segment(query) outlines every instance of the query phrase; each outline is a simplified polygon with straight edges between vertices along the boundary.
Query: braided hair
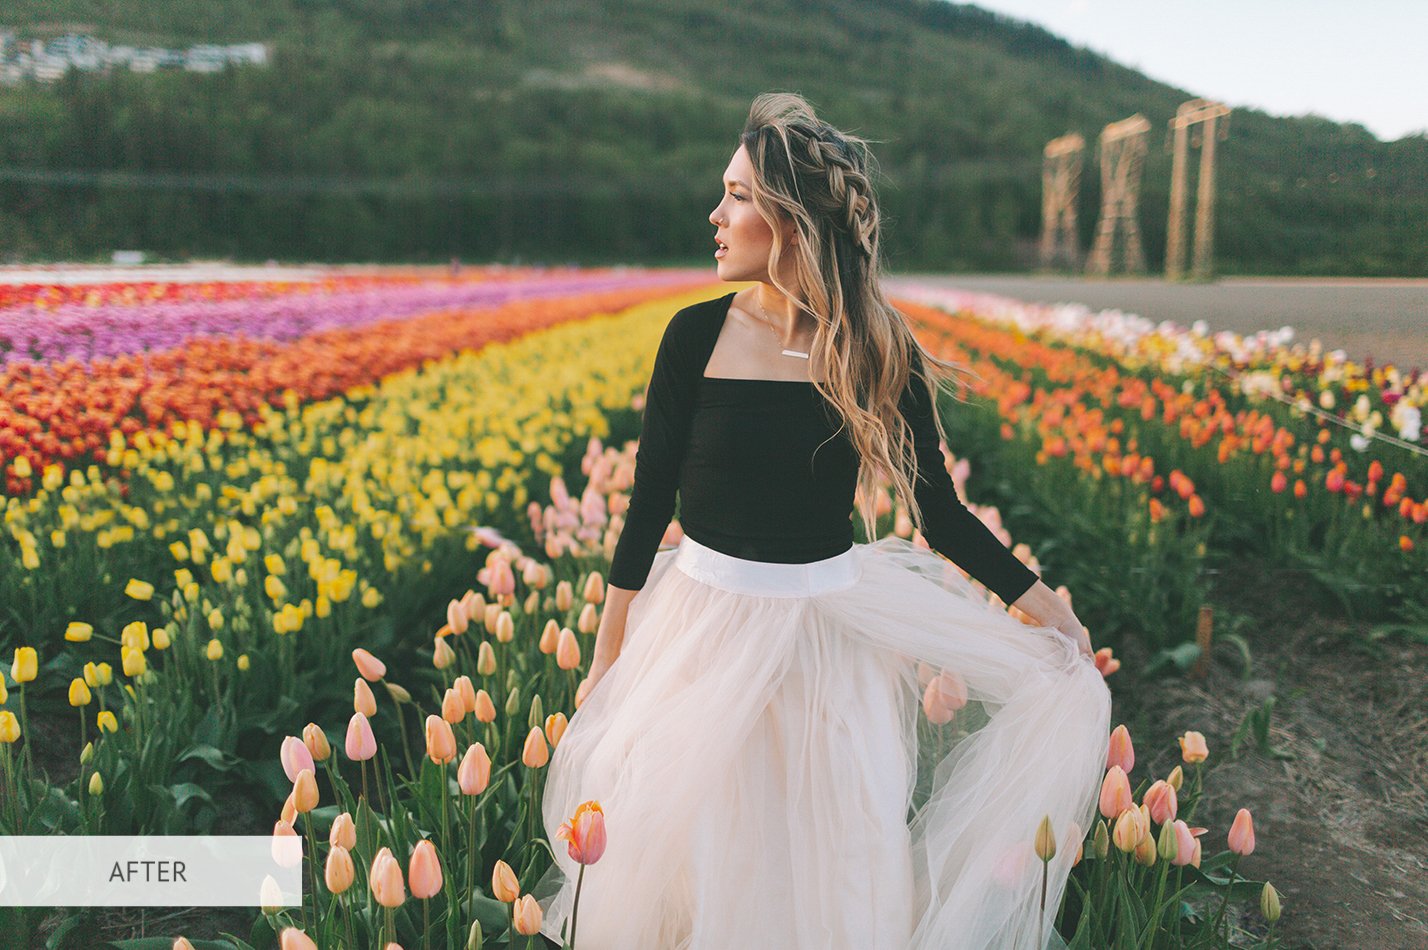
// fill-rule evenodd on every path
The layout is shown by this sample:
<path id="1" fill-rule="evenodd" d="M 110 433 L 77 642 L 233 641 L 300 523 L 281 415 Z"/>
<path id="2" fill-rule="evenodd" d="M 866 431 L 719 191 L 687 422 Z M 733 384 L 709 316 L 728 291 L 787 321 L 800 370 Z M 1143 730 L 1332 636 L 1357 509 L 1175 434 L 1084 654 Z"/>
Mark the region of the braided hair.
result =
<path id="1" fill-rule="evenodd" d="M 876 167 L 867 139 L 842 131 L 818 118 L 807 100 L 795 93 L 766 93 L 755 97 L 740 139 L 755 168 L 751 189 L 754 206 L 774 233 L 768 271 L 773 285 L 815 322 L 813 348 L 826 373 L 815 385 L 838 415 L 862 462 L 858 482 L 858 504 L 866 540 L 875 540 L 877 494 L 881 480 L 888 479 L 916 525 L 923 522 L 912 488 L 918 476 L 911 431 L 901 413 L 900 399 L 914 374 L 929 389 L 936 417 L 939 379 L 970 371 L 932 356 L 918 343 L 904 315 L 889 303 L 881 287 L 881 217 L 873 184 Z M 783 254 L 794 255 L 793 286 L 785 286 L 779 276 Z M 791 220 L 798 238 L 791 247 L 784 244 L 781 232 Z"/>

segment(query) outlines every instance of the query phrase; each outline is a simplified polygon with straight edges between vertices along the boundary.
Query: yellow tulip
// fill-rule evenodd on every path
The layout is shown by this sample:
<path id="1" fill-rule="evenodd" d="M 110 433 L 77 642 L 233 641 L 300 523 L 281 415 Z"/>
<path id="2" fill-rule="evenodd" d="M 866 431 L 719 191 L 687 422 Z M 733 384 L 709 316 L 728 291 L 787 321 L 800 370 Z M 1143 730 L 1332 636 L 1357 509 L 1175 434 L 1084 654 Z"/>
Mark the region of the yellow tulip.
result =
<path id="1" fill-rule="evenodd" d="M 6 710 L 0 710 L 0 743 L 12 744 L 20 738 L 21 733 L 19 721 L 13 712 Z"/>
<path id="2" fill-rule="evenodd" d="M 89 779 L 88 788 L 89 793 L 93 796 L 102 796 L 104 789 L 104 785 L 101 773 L 96 770 Z"/>
<path id="3" fill-rule="evenodd" d="M 35 648 L 26 646 L 16 649 L 11 671 L 11 677 L 17 683 L 23 683 L 33 681 L 37 675 L 37 653 Z"/>
<path id="4" fill-rule="evenodd" d="M 248 671 L 250 667 L 250 658 L 246 653 L 241 655 L 237 658 L 236 665 L 239 671 L 244 672 Z"/>
<path id="5" fill-rule="evenodd" d="M 101 686 L 111 684 L 113 677 L 112 668 L 110 664 L 106 662 L 99 662 L 96 668 L 98 683 Z"/>
<path id="6" fill-rule="evenodd" d="M 91 624 L 77 621 L 71 621 L 68 625 L 64 635 L 66 640 L 70 642 L 86 642 L 91 639 L 93 632 L 93 628 Z"/>
<path id="7" fill-rule="evenodd" d="M 152 645 L 157 650 L 163 650 L 168 648 L 171 644 L 170 636 L 167 627 L 158 627 L 153 631 L 152 638 Z"/>
<path id="8" fill-rule="evenodd" d="M 104 710 L 99 713 L 97 717 L 97 726 L 100 732 L 117 732 L 118 725 L 114 713 L 108 710 Z"/>
<path id="9" fill-rule="evenodd" d="M 72 680 L 69 688 L 68 697 L 69 704 L 73 707 L 80 707 L 90 704 L 92 697 L 89 688 L 82 677 L 77 677 Z"/>
<path id="10" fill-rule="evenodd" d="M 145 672 L 147 668 L 147 663 L 145 655 L 142 651 L 132 648 L 122 648 L 121 653 L 122 667 L 125 675 L 134 678 Z"/>
<path id="11" fill-rule="evenodd" d="M 221 659 L 223 655 L 223 644 L 216 638 L 209 641 L 206 648 L 205 653 L 207 659 L 215 662 Z"/>
<path id="12" fill-rule="evenodd" d="M 125 593 L 132 598 L 141 601 L 147 601 L 151 600 L 154 593 L 154 586 L 148 582 L 132 578 L 130 578 L 125 589 Z"/>

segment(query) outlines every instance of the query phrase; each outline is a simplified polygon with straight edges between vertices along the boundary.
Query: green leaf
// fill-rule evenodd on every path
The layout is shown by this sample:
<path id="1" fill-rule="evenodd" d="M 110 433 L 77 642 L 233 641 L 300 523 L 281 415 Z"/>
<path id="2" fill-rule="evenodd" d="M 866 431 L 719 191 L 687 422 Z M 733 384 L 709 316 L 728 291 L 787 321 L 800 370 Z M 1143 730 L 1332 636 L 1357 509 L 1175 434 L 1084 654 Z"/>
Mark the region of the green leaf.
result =
<path id="1" fill-rule="evenodd" d="M 205 744 L 194 744 L 176 757 L 176 762 L 183 762 L 191 759 L 200 761 L 218 771 L 227 771 L 239 765 L 242 761 L 235 756 L 213 746 Z"/>

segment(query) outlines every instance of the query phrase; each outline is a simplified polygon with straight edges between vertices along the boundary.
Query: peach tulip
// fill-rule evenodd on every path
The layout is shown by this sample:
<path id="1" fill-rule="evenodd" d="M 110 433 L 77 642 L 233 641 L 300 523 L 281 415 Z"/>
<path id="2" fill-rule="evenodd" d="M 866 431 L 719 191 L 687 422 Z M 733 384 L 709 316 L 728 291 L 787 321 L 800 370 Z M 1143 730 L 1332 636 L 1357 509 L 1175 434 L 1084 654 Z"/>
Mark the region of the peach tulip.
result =
<path id="1" fill-rule="evenodd" d="M 436 669 L 443 670 L 451 666 L 456 660 L 456 656 L 451 646 L 447 643 L 445 638 L 435 638 L 433 662 Z"/>
<path id="2" fill-rule="evenodd" d="M 412 896 L 419 899 L 429 899 L 441 891 L 443 877 L 440 862 L 434 846 L 430 840 L 423 839 L 416 846 L 409 862 L 408 879 Z"/>
<path id="3" fill-rule="evenodd" d="M 382 847 L 374 858 L 369 875 L 370 888 L 373 896 L 381 906 L 388 908 L 398 908 L 405 900 L 406 894 L 402 871 L 395 858 L 387 847 Z"/>
<path id="4" fill-rule="evenodd" d="M 568 726 L 568 720 L 563 712 L 558 711 L 546 718 L 545 727 L 546 735 L 552 749 L 557 746 Z"/>
<path id="5" fill-rule="evenodd" d="M 441 706 L 441 718 L 450 724 L 455 725 L 460 723 L 466 714 L 466 708 L 460 695 L 455 688 L 451 687 L 446 689 Z"/>
<path id="6" fill-rule="evenodd" d="M 498 859 L 494 866 L 492 878 L 492 895 L 499 901 L 509 903 L 515 901 L 519 895 L 519 882 L 512 868 L 503 860 Z"/>
<path id="7" fill-rule="evenodd" d="M 592 571 L 587 578 L 584 588 L 583 599 L 588 603 L 599 604 L 604 602 L 604 583 L 602 575 L 599 571 Z"/>
<path id="8" fill-rule="evenodd" d="M 581 656 L 580 648 L 575 635 L 568 627 L 562 627 L 558 636 L 556 651 L 557 666 L 564 671 L 574 669 L 580 664 Z"/>
<path id="9" fill-rule="evenodd" d="M 356 834 L 355 823 L 350 813 L 342 812 L 334 820 L 329 837 L 330 844 L 335 847 L 340 847 L 350 852 L 356 846 Z"/>
<path id="10" fill-rule="evenodd" d="M 1208 756 L 1208 752 L 1205 738 L 1200 732 L 1188 731 L 1178 739 L 1182 752 L 1182 758 L 1185 763 L 1196 763 L 1204 761 Z"/>
<path id="11" fill-rule="evenodd" d="M 478 691 L 476 695 L 474 714 L 477 720 L 483 723 L 489 723 L 493 722 L 497 714 L 493 699 L 484 687 Z"/>
<path id="12" fill-rule="evenodd" d="M 478 649 L 477 668 L 478 674 L 487 677 L 493 675 L 497 667 L 494 649 L 489 641 L 482 641 Z"/>
<path id="13" fill-rule="evenodd" d="M 318 805 L 319 793 L 314 774 L 311 769 L 305 768 L 297 775 L 292 794 L 295 810 L 301 814 L 306 814 Z"/>
<path id="14" fill-rule="evenodd" d="M 930 722 L 941 725 L 951 721 L 957 711 L 967 704 L 967 693 L 965 681 L 958 675 L 949 671 L 943 671 L 934 676 L 928 683 L 924 691 L 923 702 L 924 712 Z"/>
<path id="15" fill-rule="evenodd" d="M 491 761 L 481 742 L 471 744 L 459 765 L 457 774 L 459 787 L 464 795 L 478 795 L 487 788 L 490 780 Z"/>
<path id="16" fill-rule="evenodd" d="M 1237 812 L 1227 837 L 1229 849 L 1238 855 L 1246 856 L 1254 852 L 1255 845 L 1255 838 L 1251 814 L 1248 809 L 1242 808 Z"/>
<path id="17" fill-rule="evenodd" d="M 351 887 L 355 877 L 355 867 L 348 848 L 335 844 L 330 850 L 325 865 L 324 880 L 329 891 L 333 894 L 341 894 Z"/>
<path id="18" fill-rule="evenodd" d="M 304 769 L 315 771 L 314 759 L 310 751 L 302 740 L 293 736 L 289 736 L 284 739 L 280 748 L 280 760 L 286 776 L 290 782 L 295 782 L 299 772 Z"/>
<path id="19" fill-rule="evenodd" d="M 310 723 L 304 727 L 302 739 L 304 745 L 312 759 L 316 762 L 326 761 L 331 754 L 331 748 L 325 733 L 321 728 L 314 723 Z"/>
<path id="20" fill-rule="evenodd" d="M 294 867 L 300 864 L 302 855 L 301 844 L 291 823 L 280 819 L 275 824 L 271 844 L 271 852 L 275 861 L 282 867 Z"/>
<path id="21" fill-rule="evenodd" d="M 1175 818 L 1178 808 L 1178 799 L 1176 791 L 1171 785 L 1163 780 L 1158 780 L 1143 794 L 1143 801 L 1149 809 L 1152 819 L 1158 824 L 1162 825 Z"/>
<path id="22" fill-rule="evenodd" d="M 1128 775 L 1133 767 L 1135 756 L 1132 741 L 1127 727 L 1123 724 L 1118 724 L 1110 736 L 1105 767 L 1118 766 Z"/>
<path id="23" fill-rule="evenodd" d="M 555 834 L 557 840 L 567 840 L 569 857 L 581 864 L 593 864 L 603 855 L 606 845 L 606 832 L 603 810 L 598 801 L 590 800 L 578 805 L 572 818 L 560 825 Z"/>
<path id="24" fill-rule="evenodd" d="M 1112 647 L 1103 647 L 1095 651 L 1094 658 L 1094 664 L 1104 678 L 1118 670 L 1121 665 L 1121 661 L 1113 656 Z"/>
<path id="25" fill-rule="evenodd" d="M 450 724 L 439 716 L 432 714 L 427 717 L 425 730 L 427 753 L 430 759 L 439 765 L 452 761 L 456 755 L 456 741 Z"/>
<path id="26" fill-rule="evenodd" d="M 1131 807 L 1126 809 L 1116 818 L 1112 835 L 1113 841 L 1118 849 L 1126 853 L 1134 852 L 1145 834 L 1145 830 L 1141 822 L 1141 814 L 1138 808 Z"/>
<path id="27" fill-rule="evenodd" d="M 302 931 L 295 927 L 290 926 L 283 929 L 280 936 L 279 950 L 319 950 L 316 942 Z"/>
<path id="28" fill-rule="evenodd" d="M 371 759 L 376 753 L 376 741 L 368 718 L 362 712 L 355 712 L 350 720 L 346 736 L 345 748 L 348 758 L 354 761 L 360 761 Z"/>
<path id="29" fill-rule="evenodd" d="M 457 600 L 452 600 L 448 605 L 446 614 L 447 620 L 447 625 L 450 629 L 452 634 L 457 635 L 464 634 L 468 627 L 471 618 L 466 612 L 462 602 Z"/>
<path id="30" fill-rule="evenodd" d="M 357 648 L 352 651 L 352 657 L 360 675 L 368 681 L 375 682 L 383 678 L 386 673 L 386 667 L 384 663 L 364 648 Z"/>
<path id="31" fill-rule="evenodd" d="M 290 790 L 281 809 L 281 820 L 290 824 L 294 824 L 298 815 L 296 804 L 294 790 Z"/>
<path id="32" fill-rule="evenodd" d="M 354 710 L 370 718 L 376 715 L 377 709 L 375 697 L 365 679 L 359 678 L 354 681 L 354 695 L 353 706 Z"/>
<path id="33" fill-rule="evenodd" d="M 464 711 L 468 713 L 475 711 L 476 699 L 476 692 L 472 681 L 469 676 L 464 674 L 456 678 L 453 685 L 461 701 Z"/>
<path id="34" fill-rule="evenodd" d="M 573 586 L 569 580 L 563 580 L 556 583 L 556 607 L 557 611 L 564 613 L 571 609 L 574 601 Z"/>
<path id="35" fill-rule="evenodd" d="M 546 621 L 538 641 L 538 648 L 543 655 L 553 655 L 558 647 L 561 625 L 553 618 Z"/>
<path id="36" fill-rule="evenodd" d="M 527 894 L 518 898 L 513 907 L 514 926 L 517 932 L 523 935 L 534 935 L 540 932 L 542 917 L 541 909 L 532 895 Z"/>
<path id="37" fill-rule="evenodd" d="M 1133 795 L 1127 775 L 1119 766 L 1111 766 L 1104 777 L 1100 793 L 1099 806 L 1101 815 L 1109 819 L 1116 819 L 1127 809 L 1134 806 Z"/>
<path id="38" fill-rule="evenodd" d="M 173 942 L 172 950 L 195 950 L 194 945 L 186 937 L 180 936 Z"/>
<path id="39" fill-rule="evenodd" d="M 540 727 L 532 727 L 524 743 L 522 755 L 522 761 L 528 768 L 539 768 L 545 766 L 549 760 L 549 751 L 544 735 Z"/>

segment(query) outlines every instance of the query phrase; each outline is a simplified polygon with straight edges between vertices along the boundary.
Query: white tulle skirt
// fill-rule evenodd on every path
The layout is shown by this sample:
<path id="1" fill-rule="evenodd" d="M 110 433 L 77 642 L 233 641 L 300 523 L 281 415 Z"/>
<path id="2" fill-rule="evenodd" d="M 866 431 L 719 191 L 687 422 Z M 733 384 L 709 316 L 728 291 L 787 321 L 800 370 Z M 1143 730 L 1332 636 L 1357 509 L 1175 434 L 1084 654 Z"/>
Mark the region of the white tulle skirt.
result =
<path id="1" fill-rule="evenodd" d="M 607 849 L 585 872 L 576 917 L 575 950 L 1040 950 L 1064 947 L 1053 926 L 1075 854 L 1094 816 L 1108 745 L 1111 697 L 1094 663 L 1056 630 L 1023 624 L 938 554 L 893 535 L 810 564 L 781 564 L 733 558 L 684 536 L 678 547 L 657 553 L 644 589 L 632 600 L 621 655 L 573 715 L 549 763 L 541 810 L 557 861 L 531 891 L 543 910 L 542 933 L 559 943 L 567 940 L 578 871 L 555 832 L 583 800 L 599 800 L 605 816 Z M 1033 846 L 1042 816 L 1050 816 L 1057 849 L 1045 872 Z M 951 720 L 934 724 L 922 702 L 932 681 L 934 718 Z"/>

